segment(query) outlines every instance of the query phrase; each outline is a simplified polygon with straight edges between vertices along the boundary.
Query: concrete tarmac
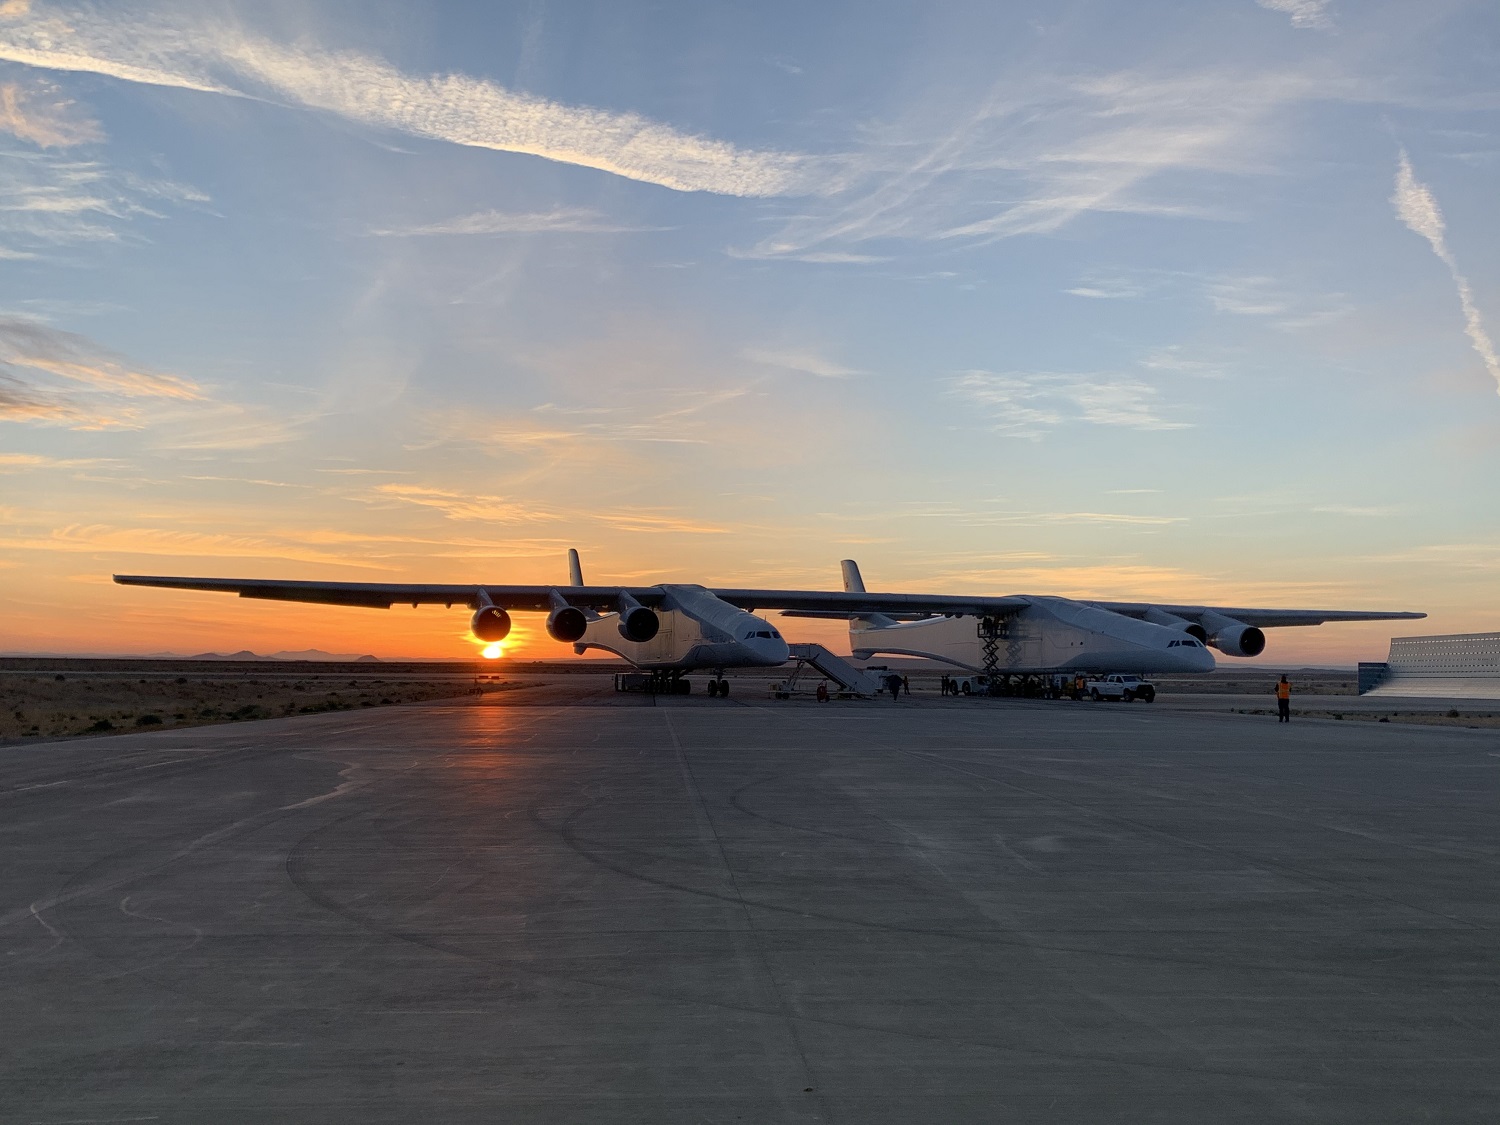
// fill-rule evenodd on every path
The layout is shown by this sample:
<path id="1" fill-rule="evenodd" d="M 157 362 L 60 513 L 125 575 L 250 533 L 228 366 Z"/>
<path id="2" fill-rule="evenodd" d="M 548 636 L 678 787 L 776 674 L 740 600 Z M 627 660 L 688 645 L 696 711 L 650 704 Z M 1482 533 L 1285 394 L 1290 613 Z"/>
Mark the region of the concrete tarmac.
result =
<path id="1" fill-rule="evenodd" d="M 565 682 L 471 700 L 0 749 L 0 1121 L 466 1122 L 1492 1122 L 1500 1093 L 1500 740 L 1493 732 L 1325 721 L 1295 722 L 1162 708 L 929 699 L 836 704 L 615 696 L 602 677 L 568 676 Z"/>

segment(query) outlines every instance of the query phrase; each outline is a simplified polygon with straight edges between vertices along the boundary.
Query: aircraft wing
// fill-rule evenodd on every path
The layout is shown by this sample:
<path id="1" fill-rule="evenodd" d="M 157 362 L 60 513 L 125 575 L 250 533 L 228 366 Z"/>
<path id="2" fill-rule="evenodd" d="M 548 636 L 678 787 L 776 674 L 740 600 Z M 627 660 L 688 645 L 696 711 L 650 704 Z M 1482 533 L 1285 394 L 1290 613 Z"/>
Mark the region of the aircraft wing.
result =
<path id="1" fill-rule="evenodd" d="M 118 584 L 230 593 L 244 598 L 378 608 L 407 604 L 465 605 L 477 609 L 478 591 L 483 590 L 494 605 L 507 609 L 548 611 L 554 591 L 575 607 L 608 610 L 615 608 L 622 592 L 648 607 L 659 605 L 666 596 L 666 586 L 611 586 L 370 583 L 118 575 L 113 578 Z M 1023 597 L 975 597 L 914 594 L 746 589 L 711 589 L 711 594 L 742 609 L 799 610 L 839 617 L 873 613 L 900 614 L 993 614 L 1015 609 L 1030 603 Z"/>
<path id="2" fill-rule="evenodd" d="M 667 595 L 668 586 L 607 586 L 367 583 L 115 575 L 118 584 L 232 593 L 244 598 L 377 608 L 427 604 L 478 606 L 481 589 L 494 605 L 511 610 L 549 611 L 555 593 L 575 607 L 608 611 L 616 608 L 623 593 L 647 607 L 659 606 Z M 709 591 L 725 602 L 747 610 L 778 610 L 789 616 L 841 618 L 879 614 L 900 618 L 945 614 L 979 616 L 1007 614 L 1033 603 L 1029 596 L 983 596 L 723 588 Z M 1213 612 L 1256 627 L 1312 626 L 1329 622 L 1420 619 L 1426 614 L 1412 612 L 1268 609 L 1087 600 L 1080 603 L 1139 618 L 1153 608 L 1191 620 Z"/>
<path id="3" fill-rule="evenodd" d="M 1149 603 L 1084 600 L 1084 604 L 1139 618 L 1153 608 L 1177 616 L 1194 620 L 1206 613 L 1214 613 L 1259 628 L 1311 626 L 1332 622 L 1421 619 L 1428 616 L 1423 612 L 1271 609 Z"/>
<path id="4" fill-rule="evenodd" d="M 478 606 L 478 592 L 483 589 L 493 604 L 506 609 L 548 611 L 553 591 L 562 595 L 569 604 L 582 608 L 614 609 L 622 593 L 628 593 L 645 606 L 657 605 L 665 595 L 661 587 L 445 584 L 419 584 L 298 581 L 117 575 L 113 577 L 117 584 L 232 593 L 244 598 L 377 608 L 406 604 L 414 606 L 428 604 Z"/>

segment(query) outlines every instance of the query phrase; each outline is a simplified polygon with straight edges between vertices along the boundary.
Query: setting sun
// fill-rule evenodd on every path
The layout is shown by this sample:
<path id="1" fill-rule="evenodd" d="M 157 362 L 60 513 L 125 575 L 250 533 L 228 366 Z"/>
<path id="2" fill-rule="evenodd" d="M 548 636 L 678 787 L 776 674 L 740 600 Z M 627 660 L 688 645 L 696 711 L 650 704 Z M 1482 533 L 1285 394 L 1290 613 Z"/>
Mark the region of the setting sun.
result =
<path id="1" fill-rule="evenodd" d="M 485 659 L 497 659 L 503 656 L 503 647 L 499 642 L 488 644 L 482 651 L 482 654 Z"/>

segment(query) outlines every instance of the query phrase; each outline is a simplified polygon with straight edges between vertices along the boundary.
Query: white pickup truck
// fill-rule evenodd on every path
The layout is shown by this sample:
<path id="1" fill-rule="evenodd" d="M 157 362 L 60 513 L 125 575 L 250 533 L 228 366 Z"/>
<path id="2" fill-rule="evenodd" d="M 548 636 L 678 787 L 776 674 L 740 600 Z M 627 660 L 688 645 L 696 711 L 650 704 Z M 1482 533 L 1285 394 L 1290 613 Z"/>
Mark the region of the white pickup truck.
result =
<path id="1" fill-rule="evenodd" d="M 1154 686 L 1134 674 L 1111 674 L 1101 678 L 1088 681 L 1085 687 L 1092 701 L 1113 700 L 1128 702 L 1138 699 L 1148 703 L 1153 702 L 1156 694 Z"/>

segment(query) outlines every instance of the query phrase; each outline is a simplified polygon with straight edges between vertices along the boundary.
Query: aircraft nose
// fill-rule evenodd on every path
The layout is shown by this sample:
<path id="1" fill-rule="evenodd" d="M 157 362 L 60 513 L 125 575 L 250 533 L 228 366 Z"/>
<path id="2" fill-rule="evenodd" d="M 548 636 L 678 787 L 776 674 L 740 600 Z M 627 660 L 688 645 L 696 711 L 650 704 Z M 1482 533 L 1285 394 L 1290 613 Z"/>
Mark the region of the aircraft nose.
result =
<path id="1" fill-rule="evenodd" d="M 789 658 L 789 647 L 787 642 L 780 638 L 772 638 L 766 645 L 766 655 L 770 664 L 777 665 L 785 663 Z"/>
<path id="2" fill-rule="evenodd" d="M 785 663 L 789 657 L 789 650 L 787 642 L 783 639 L 776 637 L 769 638 L 755 638 L 752 643 L 755 655 L 768 666 L 775 666 Z"/>
<path id="3" fill-rule="evenodd" d="M 1182 670 L 1186 672 L 1199 673 L 1212 672 L 1216 667 L 1216 662 L 1211 650 L 1204 646 L 1198 647 L 1181 647 L 1177 651 L 1183 665 Z"/>

